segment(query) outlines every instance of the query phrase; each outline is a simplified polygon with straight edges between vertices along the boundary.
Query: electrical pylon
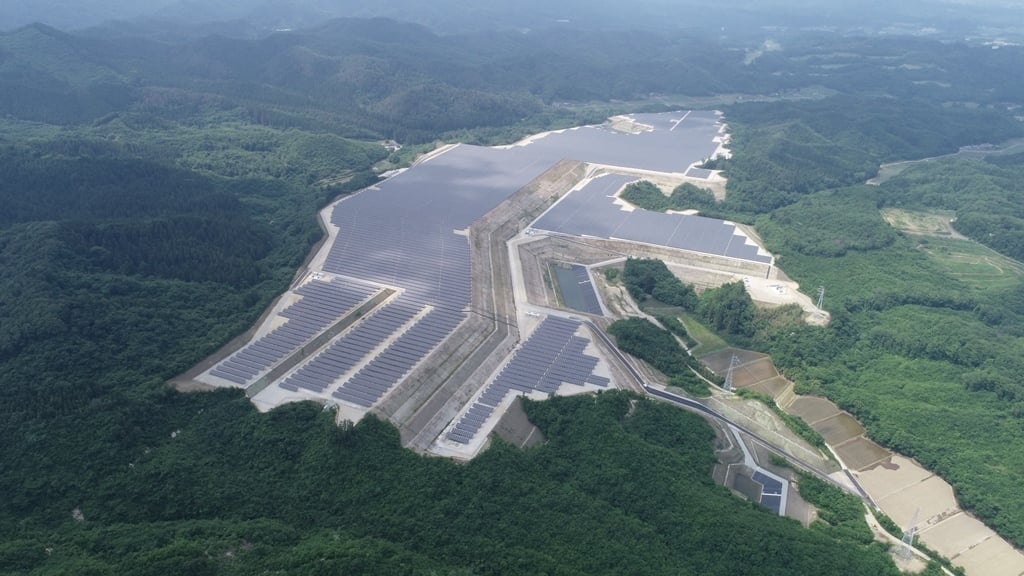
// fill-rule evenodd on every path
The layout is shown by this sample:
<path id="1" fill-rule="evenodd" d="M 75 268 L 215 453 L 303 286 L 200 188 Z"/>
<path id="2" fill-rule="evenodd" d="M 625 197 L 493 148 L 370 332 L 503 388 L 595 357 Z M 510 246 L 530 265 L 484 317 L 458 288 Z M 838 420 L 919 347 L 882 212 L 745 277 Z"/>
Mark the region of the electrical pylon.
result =
<path id="1" fill-rule="evenodd" d="M 728 368 L 723 388 L 728 391 L 732 391 L 733 387 L 733 377 L 735 368 L 740 365 L 740 360 L 734 353 L 731 358 L 729 368 Z"/>

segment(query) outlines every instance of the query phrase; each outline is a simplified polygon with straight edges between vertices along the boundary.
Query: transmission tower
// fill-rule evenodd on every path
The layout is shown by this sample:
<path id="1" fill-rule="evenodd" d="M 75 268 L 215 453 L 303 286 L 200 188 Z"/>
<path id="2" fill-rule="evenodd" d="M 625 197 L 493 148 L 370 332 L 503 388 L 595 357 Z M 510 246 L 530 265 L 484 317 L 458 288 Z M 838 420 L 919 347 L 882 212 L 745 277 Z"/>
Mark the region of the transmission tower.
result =
<path id="1" fill-rule="evenodd" d="M 825 293 L 825 286 L 819 286 L 817 292 L 817 299 L 816 306 L 818 310 L 822 310 L 823 301 Z"/>
<path id="2" fill-rule="evenodd" d="M 728 368 L 724 384 L 723 386 L 725 390 L 730 391 L 733 389 L 733 381 L 734 371 L 740 364 L 740 360 L 734 353 L 731 358 L 729 368 Z"/>
<path id="3" fill-rule="evenodd" d="M 913 554 L 913 542 L 916 532 L 920 508 L 918 508 L 912 518 L 909 526 L 903 535 L 901 548 L 899 554 L 903 560 L 909 560 Z"/>

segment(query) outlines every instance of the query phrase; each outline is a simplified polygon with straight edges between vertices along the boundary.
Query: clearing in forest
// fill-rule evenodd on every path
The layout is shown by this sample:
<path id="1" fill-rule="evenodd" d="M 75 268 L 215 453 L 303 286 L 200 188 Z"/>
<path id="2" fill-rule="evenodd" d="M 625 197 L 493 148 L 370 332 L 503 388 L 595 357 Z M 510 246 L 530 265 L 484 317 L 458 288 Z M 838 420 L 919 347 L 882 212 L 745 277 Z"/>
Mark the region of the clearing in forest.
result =
<path id="1" fill-rule="evenodd" d="M 951 227 L 955 213 L 951 211 L 914 211 L 888 208 L 881 211 L 882 215 L 889 224 L 901 231 L 917 237 L 918 248 L 927 254 L 951 276 L 979 289 L 1011 287 L 1017 284 L 1024 273 L 1024 265 L 958 233 Z"/>
<path id="2" fill-rule="evenodd" d="M 985 246 L 974 241 L 939 238 L 928 238 L 921 241 L 918 247 L 944 268 L 947 274 L 977 289 L 988 290 L 1015 287 L 1024 273 L 1024 265 Z"/>
<path id="3" fill-rule="evenodd" d="M 952 223 L 955 218 L 955 212 L 946 210 L 924 211 L 915 211 L 892 208 L 885 208 L 881 210 L 882 216 L 890 225 L 899 230 L 913 235 L 943 237 L 962 239 L 966 238 L 953 229 Z"/>

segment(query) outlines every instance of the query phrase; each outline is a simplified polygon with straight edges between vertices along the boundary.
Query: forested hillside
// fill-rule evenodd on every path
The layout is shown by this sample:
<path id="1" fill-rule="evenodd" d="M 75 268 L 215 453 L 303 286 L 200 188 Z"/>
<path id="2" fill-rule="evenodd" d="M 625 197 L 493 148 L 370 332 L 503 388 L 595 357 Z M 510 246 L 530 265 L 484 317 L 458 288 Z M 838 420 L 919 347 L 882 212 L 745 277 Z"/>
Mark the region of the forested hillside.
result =
<path id="1" fill-rule="evenodd" d="M 226 393 L 170 397 L 161 420 L 144 428 L 176 433 L 174 440 L 140 443 L 117 471 L 98 481 L 79 504 L 84 521 L 64 523 L 57 531 L 24 524 L 0 545 L 0 564 L 6 571 L 132 574 L 247 574 L 264 571 L 334 573 L 442 574 L 614 574 L 637 571 L 647 574 L 726 575 L 745 572 L 754 561 L 760 574 L 837 574 L 879 576 L 899 573 L 868 531 L 821 523 L 812 530 L 737 498 L 710 479 L 712 430 L 699 418 L 663 404 L 615 392 L 589 397 L 561 398 L 541 404 L 527 403 L 527 413 L 549 439 L 545 445 L 525 452 L 500 443 L 468 465 L 415 455 L 400 448 L 397 430 L 370 417 L 351 430 L 342 430 L 315 406 L 288 406 L 260 416 L 239 395 Z"/>
<path id="2" fill-rule="evenodd" d="M 733 116 L 738 135 L 729 187 L 739 193 L 719 208 L 734 207 L 736 217 L 752 219 L 788 275 L 806 287 L 826 286 L 825 306 L 833 316 L 829 328 L 808 327 L 798 323 L 776 326 L 759 334 L 753 344 L 767 351 L 803 392 L 826 395 L 857 416 L 873 439 L 917 459 L 952 483 L 962 504 L 1018 545 L 1024 544 L 1024 510 L 1018 488 L 1024 480 L 1024 447 L 1017 441 L 1024 430 L 1024 367 L 1021 363 L 1024 283 L 1019 262 L 1003 260 L 966 240 L 908 234 L 887 224 L 879 209 L 909 210 L 911 214 L 936 211 L 962 233 L 1011 257 L 1021 257 L 1019 157 L 1011 154 L 972 160 L 956 159 L 920 164 L 879 186 L 845 186 L 865 176 L 859 167 L 834 160 L 861 156 L 871 149 L 846 138 L 851 126 L 822 127 L 821 137 L 837 144 L 829 158 L 811 155 L 774 162 L 770 153 L 775 139 L 789 130 L 768 114 L 761 116 Z M 803 189 L 771 184 L 773 178 L 766 170 L 745 171 L 746 163 L 825 174 L 818 186 Z M 1019 120 L 990 125 L 993 143 L 1020 133 Z M 772 199 L 747 193 L 754 189 L 782 192 Z M 895 120 L 886 137 L 899 136 L 904 127 Z"/>
<path id="3" fill-rule="evenodd" d="M 774 136 L 769 157 L 738 159 L 733 171 L 762 172 L 762 185 L 785 189 L 770 196 L 806 192 L 820 177 L 835 178 L 833 171 L 793 172 L 792 163 L 806 154 L 826 159 L 848 175 L 871 174 L 876 159 L 919 157 L 954 150 L 958 144 L 987 141 L 1000 123 L 989 113 L 947 103 L 1001 104 L 1022 98 L 1024 80 L 999 74 L 1013 66 L 1019 49 L 994 50 L 903 38 L 833 39 L 831 44 L 811 35 L 787 38 L 785 48 L 748 61 L 748 48 L 699 32 L 580 31 L 546 27 L 527 34 L 509 31 L 440 36 L 423 27 L 385 20 L 342 19 L 301 31 L 278 33 L 252 40 L 213 36 L 157 41 L 139 36 L 76 36 L 35 24 L 0 36 L 0 112 L 22 119 L 61 124 L 108 121 L 113 112 L 139 125 L 158 127 L 167 120 L 209 123 L 211 118 L 241 113 L 241 121 L 273 126 L 334 131 L 344 135 L 390 137 L 407 143 L 428 140 L 443 132 L 485 127 L 504 128 L 527 119 L 531 130 L 602 118 L 608 106 L 586 113 L 565 104 L 584 101 L 632 100 L 657 95 L 708 96 L 721 93 L 766 94 L 812 87 L 843 92 L 847 96 L 814 104 L 742 106 L 731 112 L 737 120 L 756 117 L 785 127 Z M 793 106 L 812 106 L 796 121 Z M 894 57 L 906 70 L 891 70 Z M 737 131 L 736 138 L 756 137 Z M 824 134 L 841 139 L 827 142 Z"/>
<path id="4" fill-rule="evenodd" d="M 920 458 L 952 481 L 968 505 L 1020 544 L 1020 454 L 1019 327 L 1024 314 L 1019 280 L 994 288 L 950 274 L 912 240 L 886 229 L 876 210 L 903 196 L 904 206 L 929 204 L 908 186 L 858 187 L 885 160 L 924 157 L 1021 134 L 1009 105 L 1022 99 L 1019 51 L 897 37 L 787 36 L 785 48 L 748 60 L 754 46 L 688 34 L 590 32 L 568 29 L 439 36 L 424 28 L 387 21 L 342 20 L 311 29 L 245 40 L 196 34 L 138 37 L 128 27 L 117 33 L 71 35 L 38 25 L 0 35 L 0 392 L 0 572 L 97 574 L 302 572 L 316 564 L 333 573 L 594 573 L 640 567 L 643 573 L 735 574 L 757 565 L 766 574 L 892 574 L 877 546 L 820 525 L 808 531 L 750 506 L 709 485 L 709 430 L 685 415 L 646 402 L 628 419 L 622 395 L 533 405 L 529 412 L 551 443 L 526 453 L 501 445 L 465 467 L 400 451 L 395 430 L 373 420 L 343 431 L 305 405 L 259 415 L 239 393 L 181 395 L 163 383 L 245 329 L 287 282 L 319 235 L 314 211 L 332 198 L 375 182 L 374 165 L 407 162 L 419 141 L 507 142 L 532 131 L 603 119 L 607 112 L 671 107 L 680 100 L 737 92 L 760 101 L 726 108 L 734 139 L 728 199 L 712 208 L 740 220 L 766 222 L 765 237 L 784 269 L 806 286 L 828 285 L 829 329 L 787 326 L 749 336 L 806 388 L 833 396 L 861 417 L 878 439 Z M 988 205 L 1011 219 L 1014 189 L 987 188 L 988 204 L 936 197 L 937 205 L 963 211 L 963 232 L 984 240 Z M 991 163 L 1001 187 L 1016 169 L 1010 156 Z M 390 156 L 379 141 L 396 137 L 407 148 Z M 1011 254 L 1012 243 L 993 234 L 992 246 Z"/>

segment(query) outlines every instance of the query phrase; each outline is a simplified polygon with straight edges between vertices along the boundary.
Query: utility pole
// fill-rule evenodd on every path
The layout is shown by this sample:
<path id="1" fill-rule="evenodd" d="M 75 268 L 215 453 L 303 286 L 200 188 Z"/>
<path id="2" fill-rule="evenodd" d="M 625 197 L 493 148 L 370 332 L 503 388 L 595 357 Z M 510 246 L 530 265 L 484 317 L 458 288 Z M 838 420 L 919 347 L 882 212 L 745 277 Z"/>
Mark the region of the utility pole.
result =
<path id="1" fill-rule="evenodd" d="M 916 531 L 920 509 L 918 508 L 912 518 L 910 525 L 904 533 L 902 540 L 902 544 L 899 553 L 900 557 L 904 560 L 909 560 L 913 554 L 913 541 L 916 534 Z"/>
<path id="2" fill-rule="evenodd" d="M 740 360 L 734 353 L 731 358 L 729 368 L 728 368 L 724 384 L 723 386 L 725 390 L 732 391 L 733 387 L 733 380 L 734 372 L 735 368 L 740 365 Z"/>

